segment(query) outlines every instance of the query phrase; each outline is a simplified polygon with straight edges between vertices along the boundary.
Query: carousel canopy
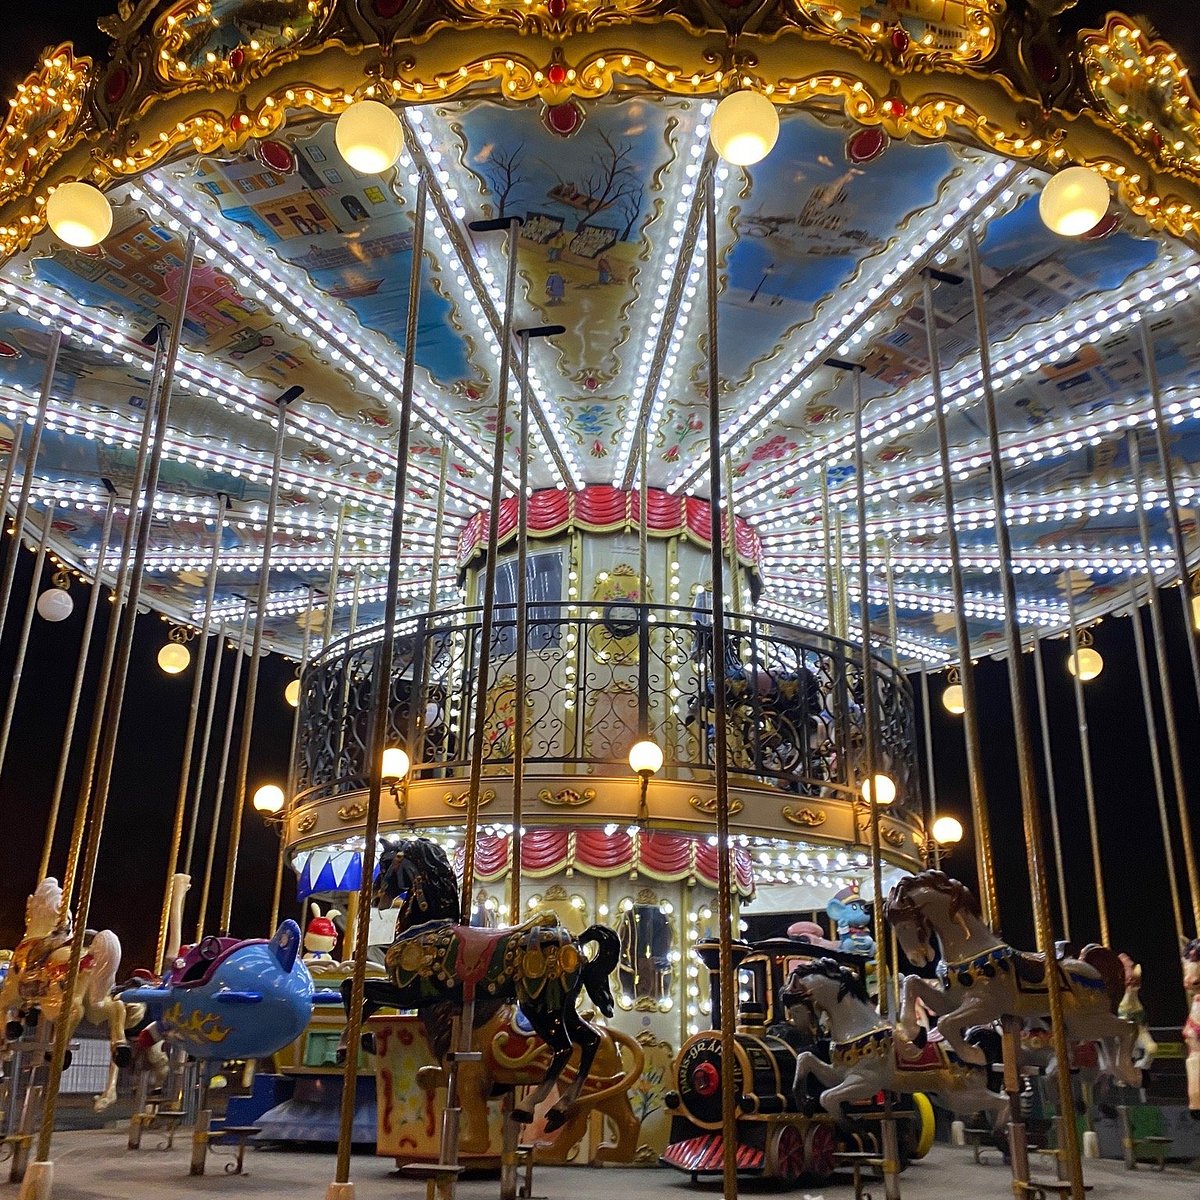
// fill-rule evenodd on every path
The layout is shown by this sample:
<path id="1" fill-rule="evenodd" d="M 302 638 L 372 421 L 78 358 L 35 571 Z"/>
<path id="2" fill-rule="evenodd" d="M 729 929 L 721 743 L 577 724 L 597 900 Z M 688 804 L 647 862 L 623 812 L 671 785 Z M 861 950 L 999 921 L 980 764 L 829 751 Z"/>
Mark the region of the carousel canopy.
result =
<path id="1" fill-rule="evenodd" d="M 442 602 L 456 602 L 456 552 L 488 503 L 503 307 L 504 235 L 471 231 L 476 218 L 522 217 L 515 324 L 567 327 L 530 350 L 533 488 L 636 490 L 640 432 L 649 440 L 648 480 L 666 505 L 707 496 L 707 346 L 702 191 L 709 170 L 716 183 L 721 444 L 731 466 L 734 505 L 760 564 L 764 613 L 824 626 L 828 525 L 853 563 L 856 489 L 867 488 L 873 610 L 885 635 L 888 568 L 905 661 L 941 665 L 956 656 L 944 511 L 922 295 L 922 268 L 967 277 L 967 232 L 977 231 L 994 376 L 1023 624 L 1062 629 L 1070 586 L 1085 617 L 1125 601 L 1128 575 L 1144 573 L 1124 434 L 1153 427 L 1136 321 L 1151 322 L 1182 503 L 1192 505 L 1200 450 L 1194 346 L 1200 321 L 1200 261 L 1191 245 L 1200 107 L 1176 55 L 1128 19 L 1070 37 L 1036 4 L 1022 5 L 1023 24 L 1000 3 L 796 4 L 792 16 L 760 5 L 683 9 L 650 27 L 651 3 L 459 1 L 452 22 L 385 0 L 145 0 L 121 5 L 106 61 L 75 60 L 68 45 L 49 52 L 14 99 L 0 147 L 0 412 L 12 423 L 33 419 L 53 331 L 64 332 L 32 494 L 41 506 L 55 499 L 53 549 L 91 575 L 108 484 L 127 497 L 154 358 L 149 331 L 175 311 L 188 235 L 196 244 L 144 599 L 174 620 L 198 621 L 217 506 L 228 497 L 215 611 L 233 627 L 257 592 L 277 398 L 292 387 L 269 587 L 267 645 L 296 655 L 310 606 L 323 609 L 341 531 L 335 629 L 346 628 L 357 576 L 359 623 L 381 613 L 418 175 L 431 183 L 415 360 L 415 424 L 406 503 L 402 597 L 424 609 L 439 531 Z M 972 287 L 946 280 L 934 289 L 972 640 L 977 652 L 1000 646 L 1000 598 Z M 769 93 L 781 117 L 777 143 L 760 163 L 734 168 L 708 154 L 713 111 L 733 64 L 735 82 Z M 1081 238 L 1052 234 L 1038 213 L 1049 172 L 1087 159 L 1115 186 L 1111 210 Z M 378 175 L 350 167 L 335 141 L 336 114 L 370 94 L 395 104 L 406 149 Z M 113 205 L 113 229 L 95 248 L 76 248 L 44 226 L 47 192 L 71 178 L 98 182 Z M 1154 569 L 1176 570 L 1162 508 L 1162 468 L 1146 441 Z M 866 479 L 854 474 L 850 381 L 829 358 L 864 366 Z M 442 456 L 448 457 L 444 527 L 435 524 Z M 506 484 L 515 487 L 514 403 Z M 743 36 L 730 60 L 723 30 Z"/>

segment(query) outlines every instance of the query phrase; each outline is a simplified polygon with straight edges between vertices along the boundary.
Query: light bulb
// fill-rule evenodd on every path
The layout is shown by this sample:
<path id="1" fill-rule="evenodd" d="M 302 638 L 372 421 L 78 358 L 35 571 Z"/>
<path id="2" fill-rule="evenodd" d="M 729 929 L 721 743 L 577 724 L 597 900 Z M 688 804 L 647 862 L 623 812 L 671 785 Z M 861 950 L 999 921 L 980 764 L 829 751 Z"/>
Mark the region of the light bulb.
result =
<path id="1" fill-rule="evenodd" d="M 735 166 L 747 166 L 761 161 L 773 148 L 778 138 L 780 125 L 779 116 L 774 104 L 762 93 L 751 90 L 739 90 L 728 95 L 721 100 L 713 114 L 710 127 L 710 139 L 715 150 L 722 159 Z"/>
<path id="2" fill-rule="evenodd" d="M 861 785 L 861 792 L 865 800 L 871 801 L 874 793 L 874 802 L 882 807 L 888 807 L 893 803 L 896 797 L 896 786 L 893 780 L 885 774 L 875 774 L 874 779 L 875 784 L 873 788 L 870 780 L 864 779 Z"/>
<path id="3" fill-rule="evenodd" d="M 349 106 L 339 117 L 335 129 L 335 141 L 340 154 L 351 167 L 364 174 L 379 174 L 395 164 L 403 151 L 404 142 L 402 126 L 396 114 L 384 104 L 373 100 L 362 100 Z"/>
<path id="4" fill-rule="evenodd" d="M 386 747 L 383 753 L 382 760 L 382 777 L 385 782 L 394 782 L 405 778 L 409 773 L 411 762 L 408 754 L 404 749 L 397 747 Z"/>
<path id="5" fill-rule="evenodd" d="M 270 815 L 278 814 L 283 808 L 285 801 L 285 796 L 283 790 L 275 784 L 265 784 L 257 789 L 253 797 L 253 806 L 258 812 Z"/>
<path id="6" fill-rule="evenodd" d="M 1087 233 L 1098 225 L 1107 212 L 1110 200 L 1109 188 L 1104 178 L 1091 168 L 1080 166 L 1073 166 L 1060 171 L 1047 181 L 1039 199 L 1039 213 L 1046 226 L 1052 231 L 1062 236 L 1077 237 Z"/>
<path id="7" fill-rule="evenodd" d="M 1069 672 L 1073 675 L 1077 675 L 1081 682 L 1087 682 L 1096 678 L 1103 670 L 1104 662 L 1100 653 L 1090 646 L 1081 646 L 1077 653 L 1068 657 L 1067 664 Z"/>
<path id="8" fill-rule="evenodd" d="M 935 820 L 931 830 L 934 841 L 943 846 L 956 844 L 962 840 L 964 831 L 961 822 L 952 816 L 943 816 Z"/>
<path id="9" fill-rule="evenodd" d="M 299 706 L 301 686 L 299 679 L 293 679 L 287 684 L 284 694 L 286 702 L 291 706 L 295 708 Z"/>
<path id="10" fill-rule="evenodd" d="M 191 658 L 191 654 L 187 646 L 179 642 L 169 641 L 160 648 L 157 657 L 158 664 L 165 673 L 173 675 L 183 672 L 189 665 Z"/>
<path id="11" fill-rule="evenodd" d="M 46 206 L 47 221 L 52 231 L 65 242 L 74 247 L 85 248 L 95 246 L 110 233 L 113 222 L 112 208 L 106 196 L 92 185 L 81 181 L 74 181 L 58 186 L 48 199 Z"/>
<path id="12" fill-rule="evenodd" d="M 664 760 L 663 750 L 654 742 L 649 740 L 642 740 L 634 744 L 629 753 L 629 761 L 631 769 L 637 774 L 653 775 L 662 768 Z"/>
<path id="13" fill-rule="evenodd" d="M 38 598 L 36 605 L 38 614 L 45 620 L 53 623 L 62 621 L 68 618 L 73 611 L 74 603 L 69 591 L 58 587 L 51 587 L 41 593 Z"/>
<path id="14" fill-rule="evenodd" d="M 964 697 L 962 685 L 957 683 L 947 685 L 942 695 L 942 703 L 947 711 L 955 715 L 962 715 L 965 711 Z"/>

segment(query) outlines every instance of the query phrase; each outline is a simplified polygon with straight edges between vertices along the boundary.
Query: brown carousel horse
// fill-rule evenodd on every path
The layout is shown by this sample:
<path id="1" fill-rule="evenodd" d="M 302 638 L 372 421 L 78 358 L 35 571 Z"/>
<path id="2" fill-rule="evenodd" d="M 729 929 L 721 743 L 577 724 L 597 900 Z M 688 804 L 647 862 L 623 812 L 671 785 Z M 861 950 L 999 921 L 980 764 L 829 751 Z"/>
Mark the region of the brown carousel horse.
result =
<path id="1" fill-rule="evenodd" d="M 936 982 L 911 975 L 903 977 L 899 1031 L 912 1041 L 918 1037 L 916 1006 L 918 999 L 938 1016 L 938 1030 L 964 1062 L 984 1065 L 986 1054 L 966 1040 L 965 1031 L 1006 1017 L 1041 1018 L 1048 1016 L 1047 964 L 1042 956 L 1018 951 L 999 938 L 983 920 L 977 900 L 965 885 L 934 869 L 901 880 L 892 890 L 887 901 L 887 917 L 908 960 L 916 966 L 927 966 L 940 956 Z M 1132 1062 L 1135 1027 L 1115 1014 L 1124 992 L 1124 973 L 1116 954 L 1104 947 L 1088 946 L 1077 958 L 1063 957 L 1048 967 L 1059 972 L 1067 1037 L 1074 1042 L 1097 1042 L 1102 1068 L 1127 1085 L 1140 1087 L 1141 1075 Z"/>
<path id="2" fill-rule="evenodd" d="M 386 847 L 382 854 L 372 897 L 373 906 L 387 910 L 399 899 L 395 939 L 384 955 L 389 979 L 365 981 L 364 1019 L 383 1006 L 415 1010 L 427 1020 L 430 1010 L 449 1002 L 455 1009 L 477 996 L 476 1025 L 491 1018 L 499 1004 L 516 1002 L 527 1022 L 552 1051 L 544 1079 L 513 1117 L 527 1125 L 536 1107 L 550 1094 L 577 1046 L 581 1047 L 578 1074 L 547 1115 L 547 1130 L 557 1129 L 567 1121 L 584 1085 L 601 1042 L 601 1033 L 581 1016 L 575 1007 L 583 990 L 606 1017 L 614 1014 L 609 976 L 617 964 L 621 947 L 616 932 L 595 924 L 575 938 L 551 916 L 541 915 L 513 928 L 489 929 L 459 925 L 460 906 L 456 877 L 441 847 L 428 839 L 414 838 Z M 581 948 L 595 942 L 598 951 L 590 960 Z M 351 991 L 348 979 L 341 990 L 348 1011 Z"/>

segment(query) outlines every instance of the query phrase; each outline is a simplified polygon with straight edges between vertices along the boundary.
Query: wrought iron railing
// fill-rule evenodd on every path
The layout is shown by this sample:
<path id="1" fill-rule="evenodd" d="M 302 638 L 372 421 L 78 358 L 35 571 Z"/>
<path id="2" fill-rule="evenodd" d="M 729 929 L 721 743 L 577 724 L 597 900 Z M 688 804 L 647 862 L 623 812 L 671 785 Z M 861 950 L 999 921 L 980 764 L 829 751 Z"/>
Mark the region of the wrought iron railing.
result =
<path id="1" fill-rule="evenodd" d="M 627 775 L 627 752 L 644 728 L 665 750 L 663 777 L 707 781 L 713 779 L 715 686 L 709 614 L 701 609 L 623 603 L 603 605 L 541 603 L 528 605 L 525 758 L 528 775 Z M 783 622 L 730 614 L 724 679 L 728 709 L 728 769 L 733 785 L 772 787 L 798 795 L 850 797 L 865 772 L 862 654 L 850 643 Z M 410 780 L 465 777 L 469 772 L 476 674 L 480 657 L 481 609 L 467 608 L 410 616 L 399 623 L 391 678 L 387 744 L 405 745 L 413 762 Z M 303 672 L 296 800 L 300 805 L 365 788 L 370 707 L 378 668 L 381 627 L 335 641 Z M 876 655 L 874 665 L 878 768 L 897 784 L 897 808 L 917 805 L 912 693 L 904 674 Z M 496 610 L 489 654 L 484 773 L 500 775 L 512 758 L 517 624 L 512 606 Z"/>

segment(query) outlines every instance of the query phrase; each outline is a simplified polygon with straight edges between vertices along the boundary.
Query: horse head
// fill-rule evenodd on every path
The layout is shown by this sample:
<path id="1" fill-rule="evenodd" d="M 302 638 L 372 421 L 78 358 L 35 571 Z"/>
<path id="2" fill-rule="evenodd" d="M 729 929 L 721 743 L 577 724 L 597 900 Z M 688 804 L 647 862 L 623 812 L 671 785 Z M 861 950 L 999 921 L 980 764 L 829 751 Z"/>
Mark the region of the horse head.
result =
<path id="1" fill-rule="evenodd" d="M 40 882 L 27 900 L 25 938 L 42 938 L 54 931 L 57 925 L 62 898 L 62 890 L 57 880 L 48 876 Z"/>
<path id="2" fill-rule="evenodd" d="M 900 880 L 892 889 L 887 900 L 886 915 L 907 958 L 916 966 L 927 966 L 938 957 L 945 931 L 955 924 L 964 924 L 966 915 L 981 919 L 980 908 L 975 897 L 965 885 L 937 870 L 927 870 Z"/>
<path id="3" fill-rule="evenodd" d="M 832 1012 L 848 997 L 868 1007 L 870 1002 L 865 985 L 858 973 L 828 958 L 800 964 L 794 968 L 780 996 L 785 1006 L 801 1002 L 828 1014 Z"/>
<path id="4" fill-rule="evenodd" d="M 397 928 L 403 928 L 420 921 L 440 919 L 455 920 L 459 915 L 459 900 L 456 876 L 443 850 L 437 843 L 425 838 L 413 838 L 386 845 L 380 856 L 379 870 L 372 893 L 372 903 L 376 908 L 387 909 L 398 899 L 402 901 L 397 919 Z"/>

